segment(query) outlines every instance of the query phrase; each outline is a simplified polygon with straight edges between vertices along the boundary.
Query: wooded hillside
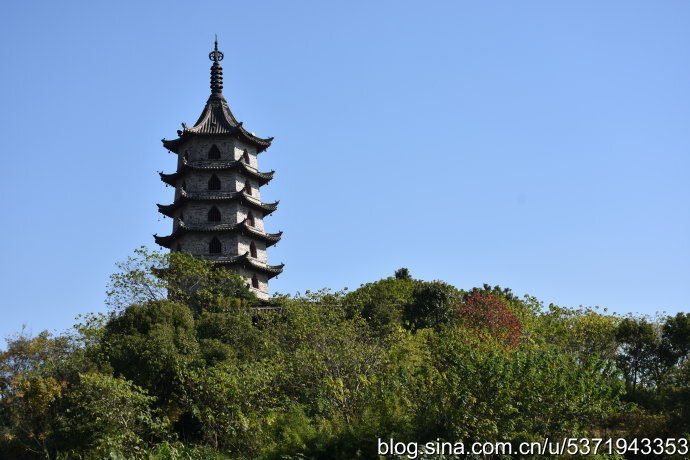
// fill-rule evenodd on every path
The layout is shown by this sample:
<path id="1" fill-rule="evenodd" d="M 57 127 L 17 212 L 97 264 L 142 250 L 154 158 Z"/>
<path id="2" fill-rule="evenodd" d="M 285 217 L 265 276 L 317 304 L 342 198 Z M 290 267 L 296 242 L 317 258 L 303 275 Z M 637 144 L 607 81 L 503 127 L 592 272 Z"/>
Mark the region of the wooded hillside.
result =
<path id="1" fill-rule="evenodd" d="M 376 439 L 391 438 L 403 441 L 540 441 L 546 437 L 687 437 L 690 430 L 690 314 L 653 318 L 614 315 L 599 309 L 546 306 L 531 296 L 521 298 L 500 287 L 455 287 L 443 282 L 415 280 L 405 268 L 388 277 L 345 292 L 318 291 L 292 296 L 276 296 L 270 305 L 261 308 L 240 277 L 182 253 L 163 255 L 141 251 L 121 266 L 108 291 L 109 314 L 87 314 L 65 335 L 12 336 L 0 356 L 0 450 L 6 458 L 196 458 L 331 459 L 376 458 Z"/>

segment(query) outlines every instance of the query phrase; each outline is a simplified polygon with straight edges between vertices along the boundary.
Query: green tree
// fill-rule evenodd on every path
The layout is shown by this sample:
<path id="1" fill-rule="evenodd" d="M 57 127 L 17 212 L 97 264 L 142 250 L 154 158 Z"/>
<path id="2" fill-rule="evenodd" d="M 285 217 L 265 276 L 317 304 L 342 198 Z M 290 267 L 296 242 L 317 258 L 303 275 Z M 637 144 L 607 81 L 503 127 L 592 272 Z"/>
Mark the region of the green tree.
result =
<path id="1" fill-rule="evenodd" d="M 430 327 L 434 328 L 453 322 L 457 316 L 457 307 L 460 303 L 462 299 L 463 293 L 451 285 L 441 281 L 435 281 L 421 283 L 416 286 L 412 294 L 411 302 L 405 305 L 403 314 L 404 320 L 417 329 Z"/>
<path id="2" fill-rule="evenodd" d="M 417 415 L 414 426 L 418 429 L 417 439 L 505 440 L 529 440 L 557 435 L 572 436 L 590 433 L 592 428 L 600 426 L 605 417 L 619 407 L 620 388 L 615 367 L 594 357 L 580 363 L 571 355 L 549 346 L 521 345 L 517 350 L 507 350 L 487 342 L 473 343 L 457 330 L 447 329 L 430 343 L 433 359 L 420 374 L 416 382 L 419 394 Z"/>
<path id="3" fill-rule="evenodd" d="M 273 356 L 280 364 L 282 370 L 277 379 L 277 383 L 286 396 L 296 403 L 312 409 L 319 416 L 340 418 L 349 424 L 361 410 L 363 390 L 378 373 L 386 359 L 384 344 L 386 340 L 374 332 L 365 320 L 358 316 L 352 317 L 341 307 L 321 301 L 322 295 L 305 298 L 292 299 L 284 303 L 282 313 L 273 317 L 265 326 L 265 333 L 273 339 Z"/>
<path id="4" fill-rule="evenodd" d="M 681 366 L 685 363 L 690 352 L 690 314 L 680 313 L 667 317 L 662 327 L 663 339 L 667 343 L 674 360 L 680 361 Z"/>
<path id="5" fill-rule="evenodd" d="M 154 251 L 141 247 L 125 261 L 117 264 L 118 272 L 111 275 L 107 293 L 106 303 L 112 307 L 119 309 L 135 304 L 170 298 L 185 304 L 194 311 L 225 298 L 233 298 L 242 299 L 248 302 L 255 302 L 256 298 L 247 285 L 246 281 L 239 275 L 223 267 L 218 267 L 208 260 L 196 258 L 187 252 L 175 252 L 165 253 Z"/>
<path id="6" fill-rule="evenodd" d="M 634 392 L 639 384 L 656 386 L 662 384 L 662 380 L 668 370 L 669 366 L 667 355 L 663 353 L 661 334 L 658 325 L 643 318 L 628 317 L 623 319 L 618 325 L 616 332 L 616 338 L 620 347 L 620 352 L 617 358 L 618 364 L 625 377 L 626 384 Z"/>
<path id="7" fill-rule="evenodd" d="M 103 458 L 112 452 L 116 452 L 128 458 L 142 456 L 148 441 L 165 438 L 169 426 L 166 419 L 157 417 L 151 407 L 156 398 L 148 395 L 143 389 L 124 379 L 97 373 L 80 374 L 79 382 L 70 389 L 67 398 L 67 409 L 59 418 L 59 433 L 64 451 L 76 450 Z"/>
<path id="8" fill-rule="evenodd" d="M 50 456 L 51 443 L 54 433 L 53 421 L 59 413 L 59 403 L 69 383 L 72 368 L 68 365 L 75 351 L 74 345 L 68 336 L 55 337 L 45 331 L 35 337 L 20 334 L 8 340 L 7 349 L 0 353 L 0 452 L 4 442 L 6 450 L 11 450 L 18 453 Z"/>
<path id="9" fill-rule="evenodd" d="M 412 278 L 409 269 L 403 267 L 395 271 L 394 276 L 397 279 L 407 280 L 411 280 Z"/>
<path id="10" fill-rule="evenodd" d="M 566 352 L 584 356 L 598 355 L 608 360 L 616 360 L 619 344 L 617 337 L 618 324 L 622 320 L 614 315 L 609 315 L 592 308 L 565 308 L 550 304 L 547 312 L 540 315 L 537 321 L 540 337 L 549 343 L 556 345 Z"/>
<path id="11" fill-rule="evenodd" d="M 386 333 L 402 325 L 403 310 L 412 300 L 412 293 L 419 282 L 405 277 L 399 277 L 390 277 L 374 282 L 365 284 L 344 296 L 342 303 L 351 316 L 360 316 L 366 319 L 375 330 Z"/>
<path id="12" fill-rule="evenodd" d="M 105 327 L 103 338 L 104 352 L 116 375 L 125 377 L 159 398 L 158 403 L 172 406 L 184 391 L 185 376 L 190 367 L 197 365 L 201 357 L 196 335 L 195 323 L 190 309 L 182 304 L 167 300 L 157 300 L 142 304 L 129 306 L 111 319 Z"/>
<path id="13" fill-rule="evenodd" d="M 224 363 L 216 366 L 196 369 L 189 374 L 189 387 L 184 399 L 198 425 L 199 429 L 196 435 L 200 441 L 217 449 L 226 450 L 252 458 L 268 443 L 265 434 L 267 420 L 272 408 L 276 406 L 278 396 L 271 384 L 275 376 L 276 369 L 268 361 L 238 364 Z"/>
<path id="14" fill-rule="evenodd" d="M 270 341 L 259 327 L 253 325 L 256 317 L 250 308 L 241 304 L 231 304 L 224 308 L 204 309 L 198 317 L 196 323 L 197 336 L 199 340 L 201 353 L 210 365 L 228 359 L 238 359 L 242 361 L 250 361 L 265 357 L 268 352 L 266 342 Z"/>

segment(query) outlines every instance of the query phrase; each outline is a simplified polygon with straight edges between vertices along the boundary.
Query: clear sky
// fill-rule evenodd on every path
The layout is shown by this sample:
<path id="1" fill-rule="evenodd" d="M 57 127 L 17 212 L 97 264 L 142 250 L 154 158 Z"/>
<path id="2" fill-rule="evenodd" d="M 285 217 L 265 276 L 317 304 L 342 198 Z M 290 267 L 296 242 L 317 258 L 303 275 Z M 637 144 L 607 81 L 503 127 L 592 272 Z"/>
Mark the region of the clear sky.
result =
<path id="1" fill-rule="evenodd" d="M 209 94 L 209 53 L 216 32 L 224 55 L 225 94 L 237 118 L 260 137 L 276 136 L 272 147 L 259 158 L 261 170 L 277 170 L 275 179 L 261 190 L 264 201 L 281 200 L 279 210 L 265 222 L 268 231 L 284 230 L 283 240 L 269 252 L 270 263 L 286 262 L 285 273 L 271 283 L 271 290 L 286 293 L 326 287 L 349 288 L 387 276 L 404 265 L 419 279 L 442 279 L 463 289 L 489 282 L 565 306 L 598 305 L 619 312 L 689 311 L 690 261 L 690 3 L 686 1 L 505 1 L 423 2 L 381 1 L 168 2 L 9 2 L 3 5 L 0 29 L 0 123 L 4 178 L 0 233 L 0 336 L 21 330 L 66 329 L 78 313 L 103 310 L 105 284 L 116 263 L 140 245 L 154 246 L 151 234 L 169 234 L 172 222 L 157 213 L 155 203 L 169 204 L 174 193 L 159 180 L 157 171 L 173 172 L 176 160 L 160 144 L 160 138 L 174 138 L 181 122 L 194 123 Z"/>

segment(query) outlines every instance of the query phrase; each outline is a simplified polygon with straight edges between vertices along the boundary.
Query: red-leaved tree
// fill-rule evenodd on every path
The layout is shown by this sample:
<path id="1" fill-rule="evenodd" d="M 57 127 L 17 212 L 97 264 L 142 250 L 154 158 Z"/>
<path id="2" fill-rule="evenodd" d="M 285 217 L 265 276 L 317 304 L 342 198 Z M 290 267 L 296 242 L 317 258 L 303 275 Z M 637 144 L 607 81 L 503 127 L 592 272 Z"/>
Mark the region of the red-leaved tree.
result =
<path id="1" fill-rule="evenodd" d="M 491 294 L 478 292 L 471 292 L 457 308 L 457 313 L 461 324 L 469 330 L 473 331 L 483 338 L 488 338 L 510 346 L 515 346 L 519 343 L 522 327 L 518 318 L 505 304 L 501 299 Z"/>

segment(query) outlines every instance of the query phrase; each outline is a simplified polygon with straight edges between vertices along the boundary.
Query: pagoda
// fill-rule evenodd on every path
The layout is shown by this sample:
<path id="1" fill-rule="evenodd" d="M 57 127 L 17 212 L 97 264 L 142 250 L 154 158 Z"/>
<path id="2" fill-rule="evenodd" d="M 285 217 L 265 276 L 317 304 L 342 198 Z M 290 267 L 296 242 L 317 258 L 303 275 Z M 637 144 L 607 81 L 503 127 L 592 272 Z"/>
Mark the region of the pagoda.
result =
<path id="1" fill-rule="evenodd" d="M 282 233 L 267 233 L 264 228 L 264 218 L 276 210 L 279 202 L 265 203 L 261 201 L 260 188 L 272 179 L 275 171 L 263 172 L 258 171 L 258 155 L 270 146 L 273 138 L 260 138 L 247 131 L 233 115 L 223 94 L 223 77 L 220 62 L 223 58 L 216 39 L 214 51 L 208 54 L 213 63 L 211 67 L 211 94 L 197 122 L 191 128 L 183 123 L 183 129 L 177 131 L 178 137 L 172 140 L 162 139 L 164 148 L 177 155 L 177 171 L 171 174 L 160 173 L 161 181 L 175 188 L 174 203 L 167 205 L 158 205 L 159 212 L 173 219 L 172 234 L 165 236 L 154 235 L 156 243 L 173 251 L 186 251 L 196 256 L 230 268 L 245 278 L 251 290 L 262 300 L 268 299 L 268 281 L 282 272 L 284 264 L 274 266 L 268 264 L 267 249 L 279 241 Z"/>

